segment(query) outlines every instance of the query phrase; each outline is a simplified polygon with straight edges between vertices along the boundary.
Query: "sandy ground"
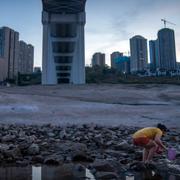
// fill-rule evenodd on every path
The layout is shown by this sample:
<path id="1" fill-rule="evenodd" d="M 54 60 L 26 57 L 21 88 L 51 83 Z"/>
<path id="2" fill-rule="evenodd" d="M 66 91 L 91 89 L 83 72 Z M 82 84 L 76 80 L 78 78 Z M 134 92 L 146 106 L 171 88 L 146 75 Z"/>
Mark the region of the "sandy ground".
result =
<path id="1" fill-rule="evenodd" d="M 172 85 L 112 85 L 82 85 L 78 86 L 70 85 L 48 86 L 37 86 L 15 87 L 0 87 L 0 123 L 5 123 L 12 124 L 10 123 L 27 124 L 45 124 L 49 123 L 56 124 L 64 124 L 71 123 L 75 124 L 80 123 L 97 123 L 101 125 L 110 125 L 114 126 L 117 125 L 142 126 L 152 126 L 159 122 L 164 123 L 169 127 L 180 127 L 180 86 Z"/>

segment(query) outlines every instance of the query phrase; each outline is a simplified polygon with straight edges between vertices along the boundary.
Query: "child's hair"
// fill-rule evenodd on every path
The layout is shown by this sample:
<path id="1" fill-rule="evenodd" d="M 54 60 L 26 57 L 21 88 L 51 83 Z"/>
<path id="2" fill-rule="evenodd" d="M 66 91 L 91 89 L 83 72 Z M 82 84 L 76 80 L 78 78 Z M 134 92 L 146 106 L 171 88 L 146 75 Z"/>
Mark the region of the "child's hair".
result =
<path id="1" fill-rule="evenodd" d="M 161 129 L 163 131 L 167 132 L 168 130 L 166 126 L 162 124 L 158 123 L 157 126 L 157 128 Z"/>

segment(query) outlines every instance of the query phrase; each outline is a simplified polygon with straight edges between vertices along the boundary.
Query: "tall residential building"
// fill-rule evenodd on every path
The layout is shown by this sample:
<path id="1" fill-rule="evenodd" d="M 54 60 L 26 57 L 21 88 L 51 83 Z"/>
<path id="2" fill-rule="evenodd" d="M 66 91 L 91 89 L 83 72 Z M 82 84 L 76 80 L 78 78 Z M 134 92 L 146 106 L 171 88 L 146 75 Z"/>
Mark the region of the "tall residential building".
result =
<path id="1" fill-rule="evenodd" d="M 0 81 L 1 81 L 5 80 L 7 75 L 6 66 L 6 60 L 4 58 L 4 48 L 5 40 L 4 31 L 1 27 L 0 32 Z"/>
<path id="2" fill-rule="evenodd" d="M 117 68 L 116 63 L 117 59 L 118 59 L 123 56 L 123 53 L 118 52 L 114 52 L 110 55 L 111 61 L 111 68 L 117 69 L 115 68 Z"/>
<path id="3" fill-rule="evenodd" d="M 92 58 L 92 66 L 93 66 L 97 65 L 102 67 L 105 66 L 105 54 L 103 53 L 97 52 L 99 53 L 95 53 Z"/>
<path id="4" fill-rule="evenodd" d="M 131 53 L 130 62 L 130 66 L 131 72 L 134 72 L 146 70 L 148 61 L 147 54 L 147 39 L 146 39 L 143 37 L 138 35 L 133 37 L 130 40 L 130 49 Z"/>
<path id="5" fill-rule="evenodd" d="M 86 21 L 86 17 L 85 8 L 86 0 L 42 0 L 43 8 L 42 16 L 43 32 L 43 52 L 42 75 L 42 84 L 46 85 L 66 83 L 79 84 L 85 84 L 85 59 L 84 36 L 84 28 Z"/>
<path id="6" fill-rule="evenodd" d="M 175 39 L 174 30 L 167 28 L 163 28 L 158 32 L 158 36 L 159 52 L 159 63 L 158 67 L 159 69 L 168 70 L 175 70 L 176 68 L 176 56 L 175 43 Z"/>
<path id="7" fill-rule="evenodd" d="M 156 71 L 156 70 L 159 65 L 159 47 L 158 40 L 150 40 L 149 43 L 150 58 L 150 70 L 152 71 Z"/>
<path id="8" fill-rule="evenodd" d="M 0 82 L 5 80 L 7 78 L 6 76 L 6 72 L 5 65 L 6 67 L 5 62 L 6 62 L 4 58 L 0 57 Z"/>
<path id="9" fill-rule="evenodd" d="M 130 72 L 130 57 L 126 56 L 122 56 L 118 58 L 117 57 L 115 64 L 116 62 L 116 69 L 120 72 L 124 74 L 126 73 L 127 74 L 131 73 Z"/>
<path id="10" fill-rule="evenodd" d="M 34 47 L 30 44 L 25 43 L 24 41 L 20 41 L 19 44 L 19 57 L 18 68 L 18 72 L 22 73 L 23 74 L 29 74 L 33 73 L 34 56 Z"/>
<path id="11" fill-rule="evenodd" d="M 19 43 L 19 33 L 7 27 L 3 27 L 1 28 L 0 29 L 0 64 L 1 68 L 0 75 L 0 79 L 1 81 L 7 79 L 13 79 L 17 76 L 18 70 L 18 61 Z"/>

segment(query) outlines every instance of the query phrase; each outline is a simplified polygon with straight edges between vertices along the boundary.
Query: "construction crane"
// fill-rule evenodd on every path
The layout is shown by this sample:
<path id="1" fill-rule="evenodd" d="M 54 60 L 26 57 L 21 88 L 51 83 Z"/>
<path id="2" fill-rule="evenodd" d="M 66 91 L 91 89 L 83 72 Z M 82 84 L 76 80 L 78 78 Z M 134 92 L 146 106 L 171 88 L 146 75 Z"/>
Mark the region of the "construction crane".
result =
<path id="1" fill-rule="evenodd" d="M 169 23 L 167 24 L 177 25 L 169 21 L 166 20 L 166 19 L 162 19 L 160 20 L 164 22 L 164 28 L 166 28 L 166 24 Z"/>

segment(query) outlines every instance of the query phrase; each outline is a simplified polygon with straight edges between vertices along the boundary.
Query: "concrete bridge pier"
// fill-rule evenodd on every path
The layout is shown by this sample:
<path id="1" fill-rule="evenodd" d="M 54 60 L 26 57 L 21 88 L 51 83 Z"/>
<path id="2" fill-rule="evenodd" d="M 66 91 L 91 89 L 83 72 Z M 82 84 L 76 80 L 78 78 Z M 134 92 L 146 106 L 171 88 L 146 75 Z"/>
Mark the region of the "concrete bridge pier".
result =
<path id="1" fill-rule="evenodd" d="M 85 13 L 85 4 L 86 0 L 69 0 L 68 3 L 64 0 L 43 0 L 43 10 L 42 14 L 43 32 L 43 54 L 42 77 L 42 84 L 47 85 L 59 84 L 63 83 L 78 84 L 85 84 L 85 58 L 84 37 Z"/>

